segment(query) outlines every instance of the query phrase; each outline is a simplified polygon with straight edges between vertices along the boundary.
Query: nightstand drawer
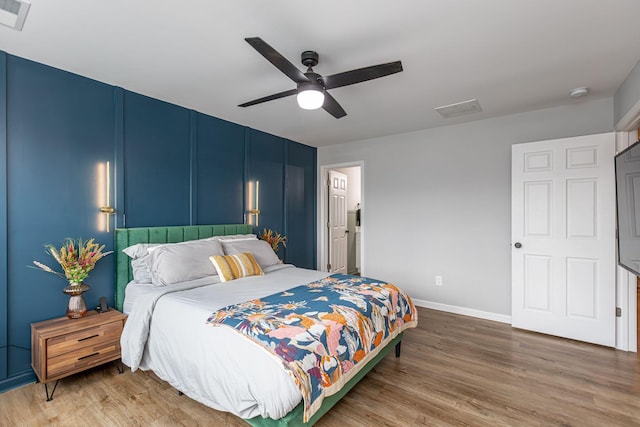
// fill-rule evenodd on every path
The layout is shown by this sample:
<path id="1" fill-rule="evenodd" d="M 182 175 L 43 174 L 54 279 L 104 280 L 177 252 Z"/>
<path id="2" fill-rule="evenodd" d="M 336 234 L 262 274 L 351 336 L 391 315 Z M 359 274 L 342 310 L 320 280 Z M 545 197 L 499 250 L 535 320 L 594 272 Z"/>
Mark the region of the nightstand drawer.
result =
<path id="1" fill-rule="evenodd" d="M 121 321 L 84 329 L 76 332 L 75 332 L 48 339 L 47 342 L 47 353 L 46 358 L 51 359 L 72 351 L 76 351 L 88 347 L 95 347 L 105 343 L 112 344 L 119 341 L 120 335 L 122 331 L 123 325 Z"/>
<path id="2" fill-rule="evenodd" d="M 95 345 L 87 346 L 65 353 L 47 360 L 47 377 L 55 377 L 72 372 L 79 372 L 90 367 L 114 360 L 119 359 L 121 350 L 119 341 L 110 340 L 106 341 L 96 342 Z"/>

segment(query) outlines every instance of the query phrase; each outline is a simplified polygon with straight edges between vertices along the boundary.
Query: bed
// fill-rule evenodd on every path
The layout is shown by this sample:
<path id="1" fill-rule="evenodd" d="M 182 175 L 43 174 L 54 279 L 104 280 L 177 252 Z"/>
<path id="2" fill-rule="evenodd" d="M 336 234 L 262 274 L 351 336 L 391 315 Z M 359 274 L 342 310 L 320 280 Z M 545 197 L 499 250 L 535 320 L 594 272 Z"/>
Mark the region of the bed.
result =
<path id="1" fill-rule="evenodd" d="M 312 425 L 324 414 L 385 356 L 395 347 L 398 357 L 404 329 L 417 325 L 417 314 L 408 296 L 394 294 L 394 307 L 400 300 L 404 315 L 394 320 L 394 329 L 356 365 L 349 365 L 348 375 L 339 374 L 340 366 L 329 368 L 314 380 L 325 383 L 328 392 L 315 401 L 304 392 L 308 389 L 314 393 L 321 388 L 316 384 L 302 388 L 294 372 L 283 369 L 276 344 L 257 340 L 263 337 L 243 335 L 229 325 L 230 320 L 246 326 L 247 322 L 237 318 L 241 309 L 252 309 L 256 300 L 261 310 L 271 301 L 287 301 L 288 295 L 302 291 L 335 293 L 334 285 L 339 289 L 352 288 L 352 283 L 367 290 L 382 289 L 380 283 L 369 279 L 342 276 L 328 277 L 329 273 L 303 269 L 280 263 L 265 266 L 263 276 L 250 276 L 222 282 L 223 275 L 198 277 L 179 282 L 171 281 L 165 286 L 152 286 L 134 281 L 133 259 L 122 250 L 136 246 L 174 244 L 169 246 L 183 248 L 181 241 L 193 246 L 213 240 L 227 242 L 221 244 L 242 247 L 255 241 L 243 242 L 252 232 L 252 226 L 242 224 L 119 229 L 115 231 L 116 283 L 116 308 L 129 315 L 122 342 L 123 361 L 133 369 L 150 370 L 182 393 L 214 409 L 232 412 L 253 426 L 277 426 Z M 323 305 L 324 294 L 318 293 L 317 301 Z M 396 288 L 392 285 L 384 284 L 384 290 Z M 256 257 L 262 265 L 263 261 L 256 250 Z M 191 273 L 199 267 L 189 267 Z"/>

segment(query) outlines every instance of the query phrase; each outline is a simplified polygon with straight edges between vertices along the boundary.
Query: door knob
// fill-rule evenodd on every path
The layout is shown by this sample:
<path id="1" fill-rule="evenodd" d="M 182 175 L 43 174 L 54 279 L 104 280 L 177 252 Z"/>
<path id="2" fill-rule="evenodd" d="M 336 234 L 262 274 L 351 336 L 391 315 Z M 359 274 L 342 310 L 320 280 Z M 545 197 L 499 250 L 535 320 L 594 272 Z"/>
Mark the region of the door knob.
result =
<path id="1" fill-rule="evenodd" d="M 522 247 L 522 244 L 520 242 L 516 242 L 514 245 L 516 249 L 517 248 L 518 249 Z"/>

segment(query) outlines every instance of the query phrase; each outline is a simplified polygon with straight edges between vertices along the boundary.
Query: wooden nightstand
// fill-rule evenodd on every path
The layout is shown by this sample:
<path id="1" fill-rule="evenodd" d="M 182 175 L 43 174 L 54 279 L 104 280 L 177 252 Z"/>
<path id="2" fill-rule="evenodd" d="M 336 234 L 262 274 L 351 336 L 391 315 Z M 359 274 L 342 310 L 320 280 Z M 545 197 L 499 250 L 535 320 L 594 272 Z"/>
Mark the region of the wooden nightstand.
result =
<path id="1" fill-rule="evenodd" d="M 116 363 L 121 356 L 120 338 L 127 316 L 112 308 L 109 312 L 100 313 L 90 310 L 85 317 L 78 319 L 58 318 L 31 324 L 32 348 L 32 366 L 40 382 L 44 384 L 48 402 L 52 399 L 59 380 L 71 375 L 108 362 L 115 361 L 119 371 L 122 372 L 122 367 Z M 47 386 L 48 382 L 56 381 L 50 395 Z"/>

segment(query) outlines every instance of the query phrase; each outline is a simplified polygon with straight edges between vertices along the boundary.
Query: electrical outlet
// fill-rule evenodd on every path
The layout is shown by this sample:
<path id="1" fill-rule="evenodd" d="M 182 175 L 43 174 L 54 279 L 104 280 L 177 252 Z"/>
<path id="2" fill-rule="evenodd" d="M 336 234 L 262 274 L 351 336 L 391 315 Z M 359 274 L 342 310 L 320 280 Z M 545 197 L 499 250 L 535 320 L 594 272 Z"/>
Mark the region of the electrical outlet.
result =
<path id="1" fill-rule="evenodd" d="M 435 278 L 435 285 L 438 286 L 443 286 L 443 280 L 442 276 L 438 275 L 436 275 Z"/>

